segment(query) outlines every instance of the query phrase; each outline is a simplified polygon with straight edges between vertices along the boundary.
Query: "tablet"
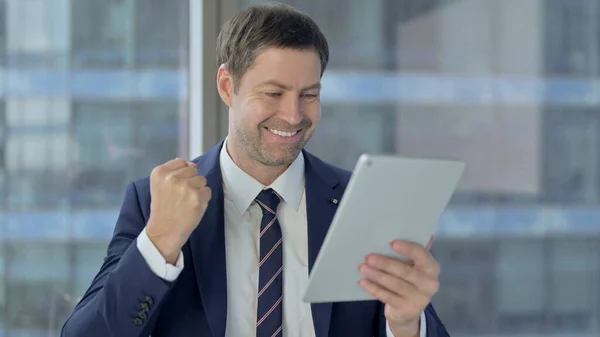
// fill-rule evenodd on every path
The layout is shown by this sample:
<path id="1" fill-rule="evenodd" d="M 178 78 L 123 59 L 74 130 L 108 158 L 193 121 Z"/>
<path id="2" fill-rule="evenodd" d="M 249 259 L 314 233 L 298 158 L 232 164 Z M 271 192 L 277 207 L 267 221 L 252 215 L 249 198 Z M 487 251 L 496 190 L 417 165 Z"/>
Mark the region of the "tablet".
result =
<path id="1" fill-rule="evenodd" d="M 364 262 L 367 255 L 373 253 L 403 259 L 391 247 L 390 243 L 396 239 L 406 240 L 426 246 L 437 227 L 437 223 L 448 203 L 465 168 L 464 162 L 448 160 L 409 158 L 394 156 L 363 154 L 358 160 L 355 169 L 342 198 L 309 277 L 309 281 L 303 297 L 303 301 L 312 303 L 369 300 L 375 299 L 357 284 L 364 277 L 359 271 L 359 265 Z"/>

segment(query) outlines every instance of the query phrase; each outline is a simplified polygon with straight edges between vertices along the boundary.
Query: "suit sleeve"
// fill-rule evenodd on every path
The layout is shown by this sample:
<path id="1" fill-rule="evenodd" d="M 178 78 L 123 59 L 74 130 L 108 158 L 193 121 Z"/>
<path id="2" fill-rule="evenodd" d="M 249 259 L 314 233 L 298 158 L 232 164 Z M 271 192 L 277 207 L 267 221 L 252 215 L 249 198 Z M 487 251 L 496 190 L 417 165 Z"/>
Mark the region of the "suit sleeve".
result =
<path id="1" fill-rule="evenodd" d="M 427 337 L 450 337 L 449 333 L 434 309 L 433 305 L 430 304 L 426 309 L 425 312 L 426 323 Z"/>
<path id="2" fill-rule="evenodd" d="M 444 325 L 441 321 L 432 305 L 429 303 L 421 317 L 421 327 L 420 336 L 433 337 L 450 337 Z M 389 329 L 384 313 L 385 304 L 380 303 L 379 310 L 379 319 L 374 336 L 381 337 L 394 337 Z"/>
<path id="3" fill-rule="evenodd" d="M 113 236 L 108 246 L 107 254 L 101 267 L 88 289 L 62 328 L 61 337 L 104 337 L 113 336 L 132 337 L 147 336 L 151 333 L 161 301 L 169 290 L 172 283 L 165 280 L 155 274 L 147 264 L 136 245 L 137 238 L 145 226 L 146 222 L 141 210 L 138 193 L 135 183 L 131 182 L 127 186 L 124 199 L 115 228 Z"/>

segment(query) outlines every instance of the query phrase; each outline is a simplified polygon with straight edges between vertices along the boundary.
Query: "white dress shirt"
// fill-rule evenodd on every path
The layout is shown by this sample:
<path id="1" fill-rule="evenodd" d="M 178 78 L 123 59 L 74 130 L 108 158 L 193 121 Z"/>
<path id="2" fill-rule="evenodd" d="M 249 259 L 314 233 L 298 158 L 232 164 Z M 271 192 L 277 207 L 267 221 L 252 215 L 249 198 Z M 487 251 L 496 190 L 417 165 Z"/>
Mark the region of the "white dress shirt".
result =
<path id="1" fill-rule="evenodd" d="M 261 190 L 270 187 L 282 196 L 282 201 L 277 210 L 277 216 L 282 229 L 283 243 L 284 288 L 285 298 L 283 305 L 283 336 L 288 337 L 311 337 L 315 336 L 310 303 L 303 302 L 301 296 L 308 283 L 308 251 L 307 220 L 305 196 L 304 158 L 301 153 L 288 169 L 270 186 L 266 187 L 241 170 L 228 155 L 225 142 L 220 154 L 220 162 L 223 180 L 227 286 L 227 304 L 226 337 L 243 336 L 255 337 L 257 312 L 259 241 L 259 234 L 262 211 L 254 200 Z M 144 228 L 137 241 L 137 247 L 153 272 L 160 277 L 169 281 L 175 280 L 184 267 L 183 254 L 180 254 L 175 266 L 168 264 L 149 239 Z M 425 337 L 426 333 L 425 315 L 421 314 L 420 337 Z M 388 336 L 393 336 L 388 326 L 387 332 Z"/>

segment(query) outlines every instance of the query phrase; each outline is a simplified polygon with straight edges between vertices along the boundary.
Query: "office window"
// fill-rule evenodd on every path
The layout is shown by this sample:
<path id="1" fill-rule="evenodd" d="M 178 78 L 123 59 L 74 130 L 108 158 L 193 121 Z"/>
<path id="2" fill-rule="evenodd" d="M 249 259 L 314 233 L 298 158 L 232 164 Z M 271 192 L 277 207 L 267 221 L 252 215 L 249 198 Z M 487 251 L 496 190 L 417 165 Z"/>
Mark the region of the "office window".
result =
<path id="1" fill-rule="evenodd" d="M 2 277 L 0 277 L 0 323 L 3 327 L 4 326 L 6 325 L 6 314 L 8 309 L 6 305 L 6 284 L 4 276 L 4 271 L 3 269 L 2 271 Z M 0 245 L 0 251 L 3 248 L 1 244 Z M 3 264 L 1 267 L 3 268 Z"/>
<path id="2" fill-rule="evenodd" d="M 545 8 L 545 28 L 547 32 L 545 40 L 545 70 L 548 75 L 565 76 L 581 76 L 598 75 L 599 71 L 598 58 L 600 52 L 598 43 L 589 43 L 593 41 L 597 41 L 596 37 L 600 31 L 600 25 L 598 19 L 600 12 L 600 5 L 595 1 L 575 1 L 547 0 Z"/>
<path id="3" fill-rule="evenodd" d="M 160 0 L 144 0 L 135 2 L 136 9 L 135 13 L 136 65 L 145 68 L 151 67 L 166 68 L 174 68 L 187 67 L 188 57 L 187 53 L 189 25 L 189 0 L 172 0 L 167 2 Z"/>
<path id="4" fill-rule="evenodd" d="M 354 166 L 359 155 L 366 152 L 379 153 L 392 151 L 395 147 L 393 142 L 395 138 L 394 113 L 390 111 L 389 107 L 374 107 L 363 105 L 341 104 L 327 107 L 326 113 L 322 114 L 321 121 L 313 137 L 307 146 L 308 150 L 316 153 L 345 168 L 350 169 Z M 383 135 L 383 137 L 372 137 L 373 134 Z M 345 147 L 345 151 L 338 150 Z M 324 149 L 323 144 L 328 144 Z"/>
<path id="5" fill-rule="evenodd" d="M 495 271 L 498 255 L 498 242 L 489 239 L 475 240 L 467 238 L 456 238 L 451 240 L 447 240 L 442 244 L 435 243 L 432 248 L 432 254 L 438 260 L 442 267 L 440 279 L 443 289 L 433 298 L 433 304 L 438 312 L 444 312 L 443 320 L 452 325 L 454 330 L 469 331 L 470 335 L 481 335 L 495 331 L 496 312 L 494 306 L 496 295 L 496 287 L 497 275 Z M 464 317 L 477 317 L 477 319 L 464 319 Z"/>
<path id="6" fill-rule="evenodd" d="M 5 269 L 6 312 L 8 316 L 7 329 L 46 329 L 50 327 L 56 328 L 59 320 L 64 318 L 65 309 L 69 309 L 70 303 L 65 303 L 65 295 L 68 289 L 67 279 L 69 275 L 69 248 L 62 243 L 44 243 L 19 240 L 5 244 L 5 256 L 8 260 Z"/>
<path id="7" fill-rule="evenodd" d="M 134 138 L 134 147 L 138 150 L 140 154 L 152 154 L 152 156 L 146 155 L 139 155 L 134 164 L 137 172 L 143 175 L 149 175 L 151 171 L 154 167 L 172 159 L 179 153 L 181 153 L 178 135 L 183 133 L 183 128 L 188 127 L 181 120 L 181 105 L 174 101 L 158 101 L 156 102 L 141 102 L 136 104 L 134 113 L 132 117 L 135 120 L 136 126 Z"/>
<path id="8" fill-rule="evenodd" d="M 5 207 L 6 193 L 5 189 L 6 179 L 6 170 L 5 147 L 6 128 L 5 125 L 5 107 L 4 102 L 0 101 L 0 210 Z"/>
<path id="9" fill-rule="evenodd" d="M 0 65 L 3 66 L 5 65 L 6 57 L 7 57 L 6 52 L 6 30 L 7 32 L 6 25 L 6 1 L 0 1 Z"/>
<path id="10" fill-rule="evenodd" d="M 544 137 L 547 145 L 543 154 L 544 166 L 546 170 L 544 178 L 546 189 L 544 193 L 546 202 L 566 204 L 597 204 L 600 186 L 599 167 L 600 159 L 598 152 L 600 145 L 600 121 L 597 109 L 583 108 L 573 108 L 566 110 L 560 107 L 546 107 L 545 112 L 545 132 Z"/>
<path id="11" fill-rule="evenodd" d="M 555 329 L 560 332 L 577 331 L 584 332 L 590 329 L 594 322 L 594 307 L 600 303 L 600 292 L 594 285 L 600 283 L 600 273 L 590 273 L 589 270 L 594 270 L 600 263 L 599 244 L 598 240 L 586 238 L 568 238 L 560 240 L 553 240 L 551 248 L 552 259 L 551 268 L 551 283 L 553 287 L 553 296 L 551 302 L 551 320 Z"/>
<path id="12" fill-rule="evenodd" d="M 71 46 L 72 67 L 84 67 L 103 68 L 107 67 L 116 68 L 128 67 L 133 65 L 134 51 L 134 0 L 112 1 L 79 0 L 71 2 Z"/>
<path id="13" fill-rule="evenodd" d="M 68 34 L 69 20 L 66 14 L 67 12 L 68 0 L 30 0 L 26 1 L 1 1 L 3 18 L 2 27 L 2 40 L 6 42 L 7 58 L 7 64 L 12 67 L 48 67 L 52 66 L 61 67 L 66 66 L 69 42 Z"/>
<path id="14" fill-rule="evenodd" d="M 94 276 L 98 271 L 106 254 L 106 244 L 102 241 L 85 240 L 73 244 L 73 263 L 72 268 L 73 272 L 68 281 L 75 288 L 72 293 L 77 294 L 76 296 L 82 296 L 89 287 L 92 281 Z M 72 300 L 77 301 L 77 297 Z"/>
<path id="15" fill-rule="evenodd" d="M 38 226 L 40 231 L 48 233 L 56 238 L 62 238 L 53 242 L 37 242 L 20 235 L 22 231 L 13 227 L 7 230 L 8 234 L 19 238 L 9 243 L 5 243 L 6 247 L 7 256 L 10 260 L 7 265 L 8 277 L 12 280 L 37 280 L 44 281 L 53 280 L 61 282 L 66 282 L 69 272 L 69 246 L 64 244 L 64 240 L 68 235 L 67 226 L 63 226 L 63 231 L 52 233 L 47 230 L 47 224 L 41 224 Z"/>
<path id="16" fill-rule="evenodd" d="M 72 128 L 74 133 L 74 170 L 72 178 L 72 190 L 71 201 L 77 205 L 115 205 L 121 202 L 119 196 L 128 181 L 134 179 L 137 172 L 132 171 L 133 160 L 126 160 L 140 157 L 142 153 L 133 143 L 134 138 L 132 104 L 128 103 L 106 103 L 102 102 L 90 103 L 82 103 L 73 104 L 73 124 Z"/>
<path id="17" fill-rule="evenodd" d="M 66 301 L 65 291 L 56 290 L 56 284 L 50 281 L 30 280 L 16 280 L 10 282 L 6 285 L 7 293 L 6 325 L 2 328 L 6 331 L 49 331 L 58 331 L 66 319 L 65 314 L 73 304 Z"/>
<path id="18" fill-rule="evenodd" d="M 2 141 L 2 145 L 4 149 L 6 180 L 6 194 L 7 206 L 13 209 L 30 209 L 38 207 L 50 207 L 64 204 L 65 199 L 63 197 L 68 189 L 68 182 L 65 178 L 68 174 L 70 157 L 70 139 L 68 127 L 69 107 L 67 101 L 60 99 L 15 99 L 9 98 L 6 103 L 5 121 L 6 135 Z M 21 179 L 26 177 L 30 179 Z"/>
<path id="19" fill-rule="evenodd" d="M 498 253 L 498 261 L 495 272 L 497 279 L 497 286 L 495 296 L 496 307 L 502 327 L 508 331 L 537 331 L 544 323 L 543 319 L 548 298 L 547 297 L 548 283 L 544 276 L 545 272 L 544 243 L 532 240 L 513 240 L 500 243 Z"/>
<path id="20" fill-rule="evenodd" d="M 69 150 L 68 121 L 70 116 L 69 101 L 62 99 L 14 99 L 8 98 L 6 105 L 6 125 L 11 131 L 11 136 L 7 138 L 8 162 L 8 169 L 12 171 L 19 170 L 41 170 L 53 172 L 67 170 L 69 161 Z"/>
<path id="21" fill-rule="evenodd" d="M 63 205 L 65 201 L 65 193 L 69 187 L 67 182 L 68 170 L 53 170 L 53 163 L 57 163 L 57 166 L 66 166 L 66 161 L 57 161 L 68 153 L 69 138 L 65 133 L 51 134 L 21 134 L 11 135 L 5 142 L 6 151 L 5 156 L 7 160 L 6 175 L 6 189 L 7 207 L 15 209 L 27 209 L 53 207 Z M 46 161 L 53 153 L 57 153 L 55 157 Z"/>
<path id="22" fill-rule="evenodd" d="M 73 108 L 73 129 L 77 140 L 78 156 L 78 162 L 85 166 L 122 167 L 124 164 L 117 159 L 121 159 L 121 152 L 117 151 L 123 148 L 128 148 L 132 146 L 133 138 L 132 103 L 88 102 L 79 103 L 75 102 Z"/>
<path id="23" fill-rule="evenodd" d="M 150 174 L 152 168 L 177 156 L 181 142 L 178 135 L 184 124 L 180 124 L 180 106 L 178 102 L 156 101 L 131 103 L 85 102 L 75 103 L 73 109 L 73 129 L 75 133 L 75 143 L 73 147 L 75 155 L 72 187 L 74 203 L 84 205 L 92 204 L 99 205 L 115 205 L 121 202 L 123 189 L 128 182 Z"/>
<path id="24" fill-rule="evenodd" d="M 102 262 L 128 182 L 149 174 L 152 167 L 187 152 L 187 70 L 189 1 L 95 0 L 50 0 L 0 1 L 0 65 L 7 64 L 0 86 L 0 239 L 0 336 L 57 336 L 61 326 L 97 272 Z"/>

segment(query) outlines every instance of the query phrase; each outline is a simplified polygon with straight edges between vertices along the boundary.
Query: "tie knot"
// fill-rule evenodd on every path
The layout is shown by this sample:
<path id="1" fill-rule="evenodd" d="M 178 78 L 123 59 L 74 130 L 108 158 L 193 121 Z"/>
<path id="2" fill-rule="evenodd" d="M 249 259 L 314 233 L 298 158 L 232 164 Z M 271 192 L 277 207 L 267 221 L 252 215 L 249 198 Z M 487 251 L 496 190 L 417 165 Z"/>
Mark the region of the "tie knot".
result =
<path id="1" fill-rule="evenodd" d="M 277 208 L 281 200 L 280 196 L 272 189 L 265 189 L 267 190 L 262 190 L 259 194 L 255 199 L 261 208 L 264 214 L 276 214 Z"/>

